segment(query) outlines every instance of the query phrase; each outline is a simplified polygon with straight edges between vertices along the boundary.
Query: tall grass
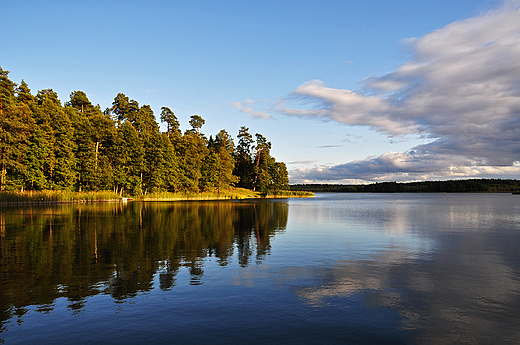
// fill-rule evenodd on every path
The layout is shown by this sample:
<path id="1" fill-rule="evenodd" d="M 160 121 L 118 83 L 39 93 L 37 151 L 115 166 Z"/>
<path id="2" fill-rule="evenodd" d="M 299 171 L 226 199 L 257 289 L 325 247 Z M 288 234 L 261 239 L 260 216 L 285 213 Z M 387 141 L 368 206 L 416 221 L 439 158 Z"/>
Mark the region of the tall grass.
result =
<path id="1" fill-rule="evenodd" d="M 42 191 L 26 191 L 22 192 L 16 191 L 4 192 L 0 192 L 0 203 L 38 203 L 61 202 L 83 202 L 104 201 L 121 199 L 117 193 L 110 191 L 84 192 L 61 191 L 49 190 L 44 190 Z"/>
<path id="2" fill-rule="evenodd" d="M 44 190 L 42 191 L 26 191 L 22 192 L 18 191 L 0 192 L 0 204 L 28 204 L 71 202 L 83 202 L 106 201 L 121 200 L 120 194 L 111 191 L 83 192 Z M 134 199 L 143 201 L 194 200 L 242 199 L 258 198 L 265 197 L 269 198 L 282 197 L 311 197 L 315 195 L 311 192 L 293 191 L 284 190 L 274 191 L 264 194 L 246 189 L 240 188 L 234 188 L 219 191 L 193 192 L 179 192 L 175 193 L 167 192 L 163 192 L 149 193 Z"/>
<path id="3" fill-rule="evenodd" d="M 136 200 L 146 201 L 163 200 L 197 200 L 220 199 L 235 199 L 256 198 L 260 197 L 260 193 L 249 190 L 240 188 L 235 188 L 231 189 L 218 191 L 194 192 L 178 192 L 174 193 L 170 192 L 160 192 L 150 193 L 136 198 Z"/>
<path id="4" fill-rule="evenodd" d="M 314 193 L 312 192 L 304 191 L 300 191 L 280 190 L 277 190 L 273 191 L 269 191 L 262 196 L 267 197 L 274 197 L 272 198 L 278 197 L 282 198 L 287 197 L 300 197 L 298 198 L 305 197 L 314 197 Z"/>

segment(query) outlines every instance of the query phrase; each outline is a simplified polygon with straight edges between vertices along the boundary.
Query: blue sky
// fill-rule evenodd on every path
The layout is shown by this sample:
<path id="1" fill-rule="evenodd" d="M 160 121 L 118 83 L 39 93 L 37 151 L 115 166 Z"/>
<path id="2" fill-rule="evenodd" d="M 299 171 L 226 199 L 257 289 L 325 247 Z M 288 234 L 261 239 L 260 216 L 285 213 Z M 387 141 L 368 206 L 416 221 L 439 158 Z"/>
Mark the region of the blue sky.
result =
<path id="1" fill-rule="evenodd" d="M 53 88 L 65 103 L 73 90 L 85 91 L 92 102 L 106 109 L 120 92 L 142 104 L 150 104 L 157 117 L 163 105 L 172 108 L 186 130 L 190 115 L 197 114 L 207 120 L 202 132 L 209 136 L 224 128 L 235 138 L 240 126 L 248 126 L 252 133 L 262 133 L 272 144 L 274 158 L 287 163 L 291 182 L 343 183 L 385 181 L 435 180 L 474 177 L 520 178 L 520 24 L 519 1 L 452 0 L 424 1 L 194 1 L 6 1 L 2 5 L 0 64 L 14 82 L 26 81 L 34 94 L 40 89 Z"/>

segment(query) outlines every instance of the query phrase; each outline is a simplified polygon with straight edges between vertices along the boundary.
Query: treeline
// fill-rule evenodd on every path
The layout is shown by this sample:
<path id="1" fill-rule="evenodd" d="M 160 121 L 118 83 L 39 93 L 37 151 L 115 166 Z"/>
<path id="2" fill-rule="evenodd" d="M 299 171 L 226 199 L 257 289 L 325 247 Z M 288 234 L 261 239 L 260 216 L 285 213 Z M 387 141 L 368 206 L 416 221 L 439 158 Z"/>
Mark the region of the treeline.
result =
<path id="1" fill-rule="evenodd" d="M 141 105 L 121 93 L 116 96 L 111 107 L 102 111 L 99 105 L 94 106 L 83 91 L 75 91 L 70 94 L 70 100 L 62 105 L 56 93 L 51 89 L 40 90 L 34 97 L 26 82 L 22 80 L 20 86 L 8 79 L 8 72 L 0 68 L 0 191 L 47 190 L 91 191 L 112 190 L 120 194 L 143 195 L 154 192 L 188 192 L 217 191 L 234 186 L 264 192 L 288 189 L 288 173 L 284 163 L 278 162 L 270 155 L 271 145 L 263 135 L 257 133 L 254 138 L 246 127 L 241 126 L 236 147 L 230 134 L 223 129 L 217 134 L 208 138 L 200 131 L 205 121 L 200 115 L 192 115 L 189 122 L 191 129 L 181 132 L 179 121 L 169 107 L 161 107 L 160 120 L 166 124 L 167 132 L 161 132 L 155 116 L 149 105 Z"/>
<path id="2" fill-rule="evenodd" d="M 342 192 L 365 193 L 424 193 L 428 192 L 447 193 L 487 192 L 516 192 L 520 191 L 520 181 L 509 179 L 470 179 L 466 180 L 429 181 L 405 183 L 389 182 L 384 182 L 365 185 L 349 185 L 327 184 L 299 184 L 290 186 L 291 190 L 318 192 Z"/>

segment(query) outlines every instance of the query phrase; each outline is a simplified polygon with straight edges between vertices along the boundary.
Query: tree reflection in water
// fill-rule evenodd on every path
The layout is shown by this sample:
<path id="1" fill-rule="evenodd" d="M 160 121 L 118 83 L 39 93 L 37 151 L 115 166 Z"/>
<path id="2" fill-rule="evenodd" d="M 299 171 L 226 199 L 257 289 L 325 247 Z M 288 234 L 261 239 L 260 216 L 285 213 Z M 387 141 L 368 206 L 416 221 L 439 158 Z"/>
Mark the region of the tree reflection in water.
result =
<path id="1" fill-rule="evenodd" d="M 64 205 L 0 209 L 0 320 L 2 324 L 11 317 L 21 321 L 29 305 L 38 305 L 36 310 L 44 313 L 52 311 L 57 298 L 65 297 L 68 301 L 68 309 L 73 313 L 80 313 L 87 297 L 99 294 L 108 294 L 119 302 L 153 289 L 154 277 L 158 276 L 160 290 L 168 291 L 175 287 L 177 274 L 184 266 L 189 273 L 191 286 L 204 284 L 204 263 L 206 258 L 214 257 L 221 266 L 228 266 L 236 252 L 236 259 L 241 267 L 247 267 L 251 262 L 260 263 L 270 249 L 270 238 L 277 232 L 285 230 L 288 214 L 288 204 L 282 201 L 236 202 L 214 202 L 138 203 L 121 204 L 115 203 Z"/>

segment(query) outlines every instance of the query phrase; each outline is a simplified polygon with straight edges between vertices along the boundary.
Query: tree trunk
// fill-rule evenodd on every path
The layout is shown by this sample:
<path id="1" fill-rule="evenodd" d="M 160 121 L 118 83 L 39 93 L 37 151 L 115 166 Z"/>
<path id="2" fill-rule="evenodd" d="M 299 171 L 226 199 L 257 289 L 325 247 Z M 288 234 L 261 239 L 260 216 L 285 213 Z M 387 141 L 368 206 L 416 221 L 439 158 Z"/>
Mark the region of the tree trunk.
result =
<path id="1" fill-rule="evenodd" d="M 3 165 L 0 177 L 0 190 L 2 190 L 3 191 L 5 187 L 6 173 L 6 169 L 5 165 Z"/>
<path id="2" fill-rule="evenodd" d="M 95 170 L 97 173 L 98 165 L 98 158 L 99 142 L 97 141 L 96 140 L 95 156 Z"/>

